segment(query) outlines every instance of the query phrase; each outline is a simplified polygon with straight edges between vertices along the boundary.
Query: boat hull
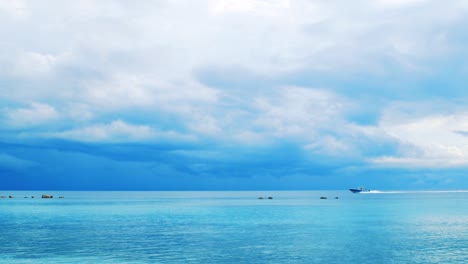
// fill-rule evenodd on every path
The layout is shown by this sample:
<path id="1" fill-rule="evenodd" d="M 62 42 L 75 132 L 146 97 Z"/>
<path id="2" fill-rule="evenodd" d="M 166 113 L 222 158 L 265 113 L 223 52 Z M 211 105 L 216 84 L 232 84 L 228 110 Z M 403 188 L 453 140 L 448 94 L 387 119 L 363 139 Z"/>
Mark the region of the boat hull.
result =
<path id="1" fill-rule="evenodd" d="M 358 193 L 365 192 L 369 192 L 371 191 L 363 187 L 358 187 L 360 188 L 354 188 L 348 189 L 353 193 Z"/>

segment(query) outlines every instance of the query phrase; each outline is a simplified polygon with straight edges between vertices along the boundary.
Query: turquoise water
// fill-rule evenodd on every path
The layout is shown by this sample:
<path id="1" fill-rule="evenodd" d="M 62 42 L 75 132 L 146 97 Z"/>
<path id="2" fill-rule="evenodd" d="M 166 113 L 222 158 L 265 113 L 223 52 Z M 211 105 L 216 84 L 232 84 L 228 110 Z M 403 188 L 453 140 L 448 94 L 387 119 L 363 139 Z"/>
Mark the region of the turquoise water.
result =
<path id="1" fill-rule="evenodd" d="M 347 191 L 303 191 L 193 192 L 47 192 L 57 196 L 64 195 L 65 199 L 40 199 L 41 192 L 20 192 L 2 191 L 0 195 L 15 195 L 14 199 L 0 199 L 0 263 L 468 263 L 468 192 L 405 192 L 353 194 Z M 258 196 L 274 196 L 273 200 L 257 200 Z M 320 200 L 319 196 L 340 197 L 335 199 Z M 36 199 L 22 197 L 36 195 Z"/>

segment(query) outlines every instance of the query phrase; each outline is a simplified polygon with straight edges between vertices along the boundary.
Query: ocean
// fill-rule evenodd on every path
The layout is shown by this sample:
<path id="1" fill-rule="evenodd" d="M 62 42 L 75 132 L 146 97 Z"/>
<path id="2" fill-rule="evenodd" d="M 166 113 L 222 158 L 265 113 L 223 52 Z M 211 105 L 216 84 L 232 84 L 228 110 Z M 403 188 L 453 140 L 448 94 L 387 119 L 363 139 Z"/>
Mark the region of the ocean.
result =
<path id="1" fill-rule="evenodd" d="M 15 195 L 11 198 L 0 199 L 0 263 L 250 263 L 415 263 L 468 263 L 468 192 L 461 191 L 457 192 L 376 192 L 356 194 L 346 191 L 282 191 L 162 192 L 130 192 L 0 191 L 0 195 Z M 54 199 L 40 199 L 42 193 L 54 195 Z M 274 199 L 257 199 L 270 196 Z M 329 199 L 318 199 L 323 196 Z"/>

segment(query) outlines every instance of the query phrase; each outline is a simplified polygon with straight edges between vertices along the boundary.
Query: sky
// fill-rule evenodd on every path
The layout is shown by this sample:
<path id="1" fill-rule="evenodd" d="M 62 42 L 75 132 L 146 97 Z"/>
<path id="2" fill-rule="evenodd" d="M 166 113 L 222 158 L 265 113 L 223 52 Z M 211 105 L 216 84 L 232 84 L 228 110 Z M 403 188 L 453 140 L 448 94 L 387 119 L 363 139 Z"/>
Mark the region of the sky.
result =
<path id="1" fill-rule="evenodd" d="M 0 190 L 266 190 L 345 189 L 364 185 L 370 189 L 392 190 L 407 189 L 468 189 L 468 10 L 467 1 L 397 0 L 350 1 L 340 0 L 180 0 L 126 1 L 0 0 Z"/>

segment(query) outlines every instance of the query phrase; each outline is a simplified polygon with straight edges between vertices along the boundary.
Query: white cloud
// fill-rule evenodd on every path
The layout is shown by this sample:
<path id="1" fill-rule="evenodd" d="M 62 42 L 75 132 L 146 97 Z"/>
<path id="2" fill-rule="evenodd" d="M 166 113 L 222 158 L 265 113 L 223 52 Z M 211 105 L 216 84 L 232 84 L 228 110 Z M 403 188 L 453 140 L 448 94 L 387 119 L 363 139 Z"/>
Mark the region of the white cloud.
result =
<path id="1" fill-rule="evenodd" d="M 43 136 L 69 139 L 87 142 L 130 142 L 166 140 L 168 139 L 177 140 L 193 140 L 193 137 L 182 135 L 173 131 L 161 131 L 145 125 L 135 125 L 127 123 L 121 120 L 117 120 L 107 124 L 98 124 L 76 129 L 53 133 L 44 134 Z"/>
<path id="2" fill-rule="evenodd" d="M 251 93 L 249 98 L 245 98 L 243 93 L 237 94 L 230 94 L 229 100 L 236 102 L 243 101 L 242 108 L 224 109 L 225 104 L 214 105 L 214 111 L 206 111 L 204 116 L 192 115 L 188 122 L 191 131 L 202 136 L 206 136 L 233 144 L 262 145 L 268 145 L 285 140 L 292 141 L 304 146 L 303 148 L 306 152 L 324 155 L 332 155 L 359 156 L 360 154 L 357 138 L 376 138 L 381 135 L 372 128 L 356 125 L 345 120 L 345 110 L 354 107 L 352 101 L 327 90 L 313 88 L 290 86 L 284 87 L 273 87 L 260 92 Z"/>
<path id="3" fill-rule="evenodd" d="M 190 1 L 146 2 L 130 5 L 117 1 L 79 1 L 65 4 L 60 1 L 53 1 L 47 6 L 31 1 L 29 5 L 33 15 L 26 25 L 16 25 L 22 29 L 11 40 L 8 48 L 14 53 L 21 52 L 38 53 L 43 55 L 35 58 L 45 70 L 50 62 L 46 54 L 69 54 L 71 59 L 63 67 L 81 67 L 112 75 L 118 72 L 144 73 L 155 79 L 170 80 L 176 78 L 189 79 L 196 70 L 204 67 L 235 66 L 259 74 L 271 76 L 305 70 L 352 71 L 364 70 L 373 71 L 383 60 L 388 58 L 404 65 L 426 65 L 419 60 L 446 52 L 448 42 L 439 36 L 448 35 L 447 26 L 459 24 L 467 11 L 458 1 L 445 3 L 442 16 L 439 4 L 432 2 L 423 2 L 416 19 L 404 12 L 390 12 L 365 1 L 344 2 L 340 1 L 293 1 L 283 0 L 267 1 L 253 0 L 249 1 L 207 0 L 194 2 Z M 36 30 L 40 21 L 42 30 Z M 4 28 L 2 33 L 10 33 Z M 426 27 L 431 24 L 431 31 Z"/>
<path id="4" fill-rule="evenodd" d="M 35 52 L 27 52 L 23 53 L 18 57 L 13 69 L 13 75 L 21 77 L 34 77 L 49 74 L 52 70 L 57 59 L 53 56 L 49 54 L 43 54 Z"/>
<path id="5" fill-rule="evenodd" d="M 385 156 L 381 157 L 369 159 L 369 161 L 377 166 L 386 167 L 405 168 L 409 169 L 422 168 L 443 168 L 464 167 L 468 167 L 468 162 L 464 159 L 455 159 L 452 157 L 444 157 L 440 158 L 428 157 L 413 158 L 407 157 L 397 157 Z"/>
<path id="6" fill-rule="evenodd" d="M 0 12 L 5 11 L 16 19 L 23 19 L 29 16 L 30 12 L 29 7 L 26 1 L 20 0 L 0 0 Z"/>
<path id="7" fill-rule="evenodd" d="M 304 148 L 307 151 L 311 151 L 315 153 L 319 153 L 322 155 L 343 156 L 347 155 L 352 151 L 354 151 L 354 146 L 351 145 L 352 142 L 346 142 L 335 137 L 333 137 L 328 135 L 319 137 L 315 142 L 305 145 Z"/>
<path id="8" fill-rule="evenodd" d="M 212 12 L 217 15 L 220 15 L 228 13 L 247 13 L 259 15 L 264 15 L 269 16 L 273 15 L 278 16 L 279 14 L 278 10 L 283 9 L 287 9 L 291 7 L 291 0 L 272 0 L 268 1 L 258 0 L 212 0 L 209 4 Z"/>
<path id="9" fill-rule="evenodd" d="M 279 89 L 276 93 L 265 96 L 260 96 L 255 99 L 255 107 L 258 112 L 258 116 L 254 122 L 256 126 L 266 128 L 274 134 L 279 137 L 291 135 L 313 137 L 318 128 L 325 128 L 333 123 L 337 124 L 343 121 L 341 114 L 347 103 L 346 100 L 331 92 L 321 89 L 317 89 L 298 87 L 284 87 Z"/>
<path id="10" fill-rule="evenodd" d="M 233 140 L 242 144 L 253 145 L 261 144 L 260 145 L 267 143 L 269 139 L 265 137 L 266 136 L 261 133 L 247 130 L 245 131 L 240 131 L 236 133 L 233 134 Z"/>
<path id="11" fill-rule="evenodd" d="M 451 113 L 439 113 L 427 112 L 424 110 L 428 105 L 421 105 L 416 103 L 412 104 L 414 111 L 408 112 L 407 104 L 403 104 L 397 103 L 396 106 L 389 107 L 379 124 L 379 129 L 386 134 L 400 142 L 401 147 L 397 156 L 388 156 L 371 159 L 371 162 L 380 165 L 411 167 L 445 167 L 468 166 L 468 138 L 465 134 L 468 129 L 468 112 L 461 111 L 454 106 Z"/>
<path id="12" fill-rule="evenodd" d="M 327 72 L 336 77 L 356 72 L 386 74 L 389 63 L 410 71 L 431 70 L 427 60 L 460 51 L 453 28 L 464 26 L 468 6 L 461 1 L 442 2 L 413 0 L 405 1 L 322 1 L 254 0 L 148 1 L 131 4 L 120 1 L 78 1 L 65 3 L 57 0 L 45 5 L 36 1 L 0 1 L 0 7 L 11 11 L 28 10 L 27 18 L 18 22 L 16 18 L 0 17 L 0 33 L 10 39 L 0 42 L 1 47 L 10 52 L 0 54 L 0 72 L 13 71 L 18 81 L 12 90 L 8 85 L 0 85 L 0 98 L 13 103 L 37 101 L 61 102 L 56 106 L 35 103 L 28 108 L 4 110 L 8 124 L 19 127 L 46 124 L 61 117 L 67 121 L 92 122 L 101 116 L 118 116 L 121 112 L 134 111 L 135 115 L 153 113 L 177 118 L 177 124 L 195 135 L 228 139 L 238 142 L 269 142 L 276 139 L 298 140 L 310 151 L 352 152 L 356 148 L 354 139 L 361 137 L 377 138 L 382 134 L 387 134 L 412 146 L 426 146 L 419 139 L 424 132 L 412 127 L 431 126 L 414 120 L 382 122 L 377 127 L 352 125 L 344 116 L 354 105 L 350 99 L 326 90 L 296 87 L 281 87 L 257 88 L 254 81 L 248 86 L 235 89 L 211 87 L 198 80 L 200 71 L 218 69 L 240 69 L 253 76 L 260 76 L 284 84 L 283 75 Z M 139 126 L 120 121 L 107 124 L 98 124 L 60 132 L 49 131 L 56 136 L 81 140 L 143 140 L 165 135 L 150 122 Z M 438 139 L 442 149 L 451 144 L 439 138 L 452 134 L 440 131 L 429 137 Z M 394 7 L 407 7 L 416 12 Z M 453 140 L 463 137 L 459 133 Z"/>
<path id="13" fill-rule="evenodd" d="M 124 141 L 140 140 L 144 140 L 150 138 L 154 136 L 154 132 L 151 127 L 145 126 L 141 126 L 128 124 L 120 120 L 116 120 L 109 124 L 100 124 L 78 129 L 65 131 L 53 134 L 56 137 L 65 138 L 77 140 L 82 141 L 111 141 L 120 139 Z"/>
<path id="14" fill-rule="evenodd" d="M 212 116 L 208 115 L 200 116 L 195 115 L 190 118 L 191 120 L 188 126 L 192 131 L 206 135 L 215 135 L 223 131 L 220 128 L 218 120 Z"/>
<path id="15" fill-rule="evenodd" d="M 0 55 L 0 70 L 11 69 L 25 81 L 51 72 L 64 73 L 53 76 L 53 80 L 67 90 L 53 94 L 45 88 L 32 90 L 29 86 L 17 87 L 15 91 L 10 93 L 17 101 L 25 98 L 36 100 L 45 93 L 49 96 L 75 102 L 84 94 L 91 100 L 108 105 L 122 105 L 122 98 L 141 104 L 159 104 L 173 106 L 172 96 L 193 98 L 203 94 L 211 97 L 214 89 L 201 88 L 196 75 L 199 70 L 222 67 L 242 69 L 255 75 L 275 76 L 299 72 L 327 71 L 337 73 L 362 71 L 384 73 L 389 60 L 410 70 L 420 70 L 428 67 L 424 60 L 448 53 L 460 47 L 451 43 L 451 26 L 461 25 L 468 10 L 459 0 L 445 3 L 443 8 L 433 1 L 420 3 L 421 9 L 416 18 L 404 12 L 386 10 L 364 1 L 345 2 L 341 1 L 291 1 L 285 0 L 263 1 L 202 0 L 198 1 L 149 1 L 131 5 L 120 1 L 77 1 L 70 4 L 52 0 L 48 6 L 34 1 L 1 1 L 5 5 L 25 5 L 31 12 L 31 18 L 21 23 L 4 17 L 0 22 L 9 27 L 0 27 L 0 34 L 10 36 L 7 42 L 0 42 L 1 47 L 10 52 Z M 47 87 L 48 83 L 33 84 Z M 70 76 L 80 76 L 75 79 L 70 80 Z M 160 93 L 170 94 L 163 97 Z"/>
<path id="16" fill-rule="evenodd" d="M 81 121 L 79 122 L 90 120 L 94 117 L 94 113 L 92 111 L 90 106 L 86 104 L 80 103 L 69 103 L 68 108 L 64 110 L 65 113 L 67 117 L 71 120 L 76 121 Z"/>
<path id="17" fill-rule="evenodd" d="M 6 118 L 6 125 L 16 128 L 23 128 L 45 124 L 54 121 L 58 119 L 60 115 L 55 109 L 54 107 L 47 104 L 39 103 L 31 103 L 29 108 L 18 108 L 14 109 L 8 108 L 4 109 L 4 113 Z"/>
<path id="18" fill-rule="evenodd" d="M 406 7 L 415 5 L 420 4 L 424 4 L 422 3 L 429 1 L 427 0 L 380 0 L 376 1 L 376 4 L 382 6 L 380 7 L 389 8 L 395 8 Z"/>
<path id="19" fill-rule="evenodd" d="M 111 79 L 105 80 L 88 82 L 84 91 L 80 96 L 81 100 L 101 109 L 110 111 L 118 109 L 133 108 L 155 109 L 165 111 L 187 114 L 193 113 L 197 104 L 210 104 L 215 103 L 218 99 L 218 92 L 214 89 L 192 81 L 187 82 L 183 80 L 162 81 L 158 79 L 153 79 L 147 76 L 143 75 L 115 74 Z"/>

